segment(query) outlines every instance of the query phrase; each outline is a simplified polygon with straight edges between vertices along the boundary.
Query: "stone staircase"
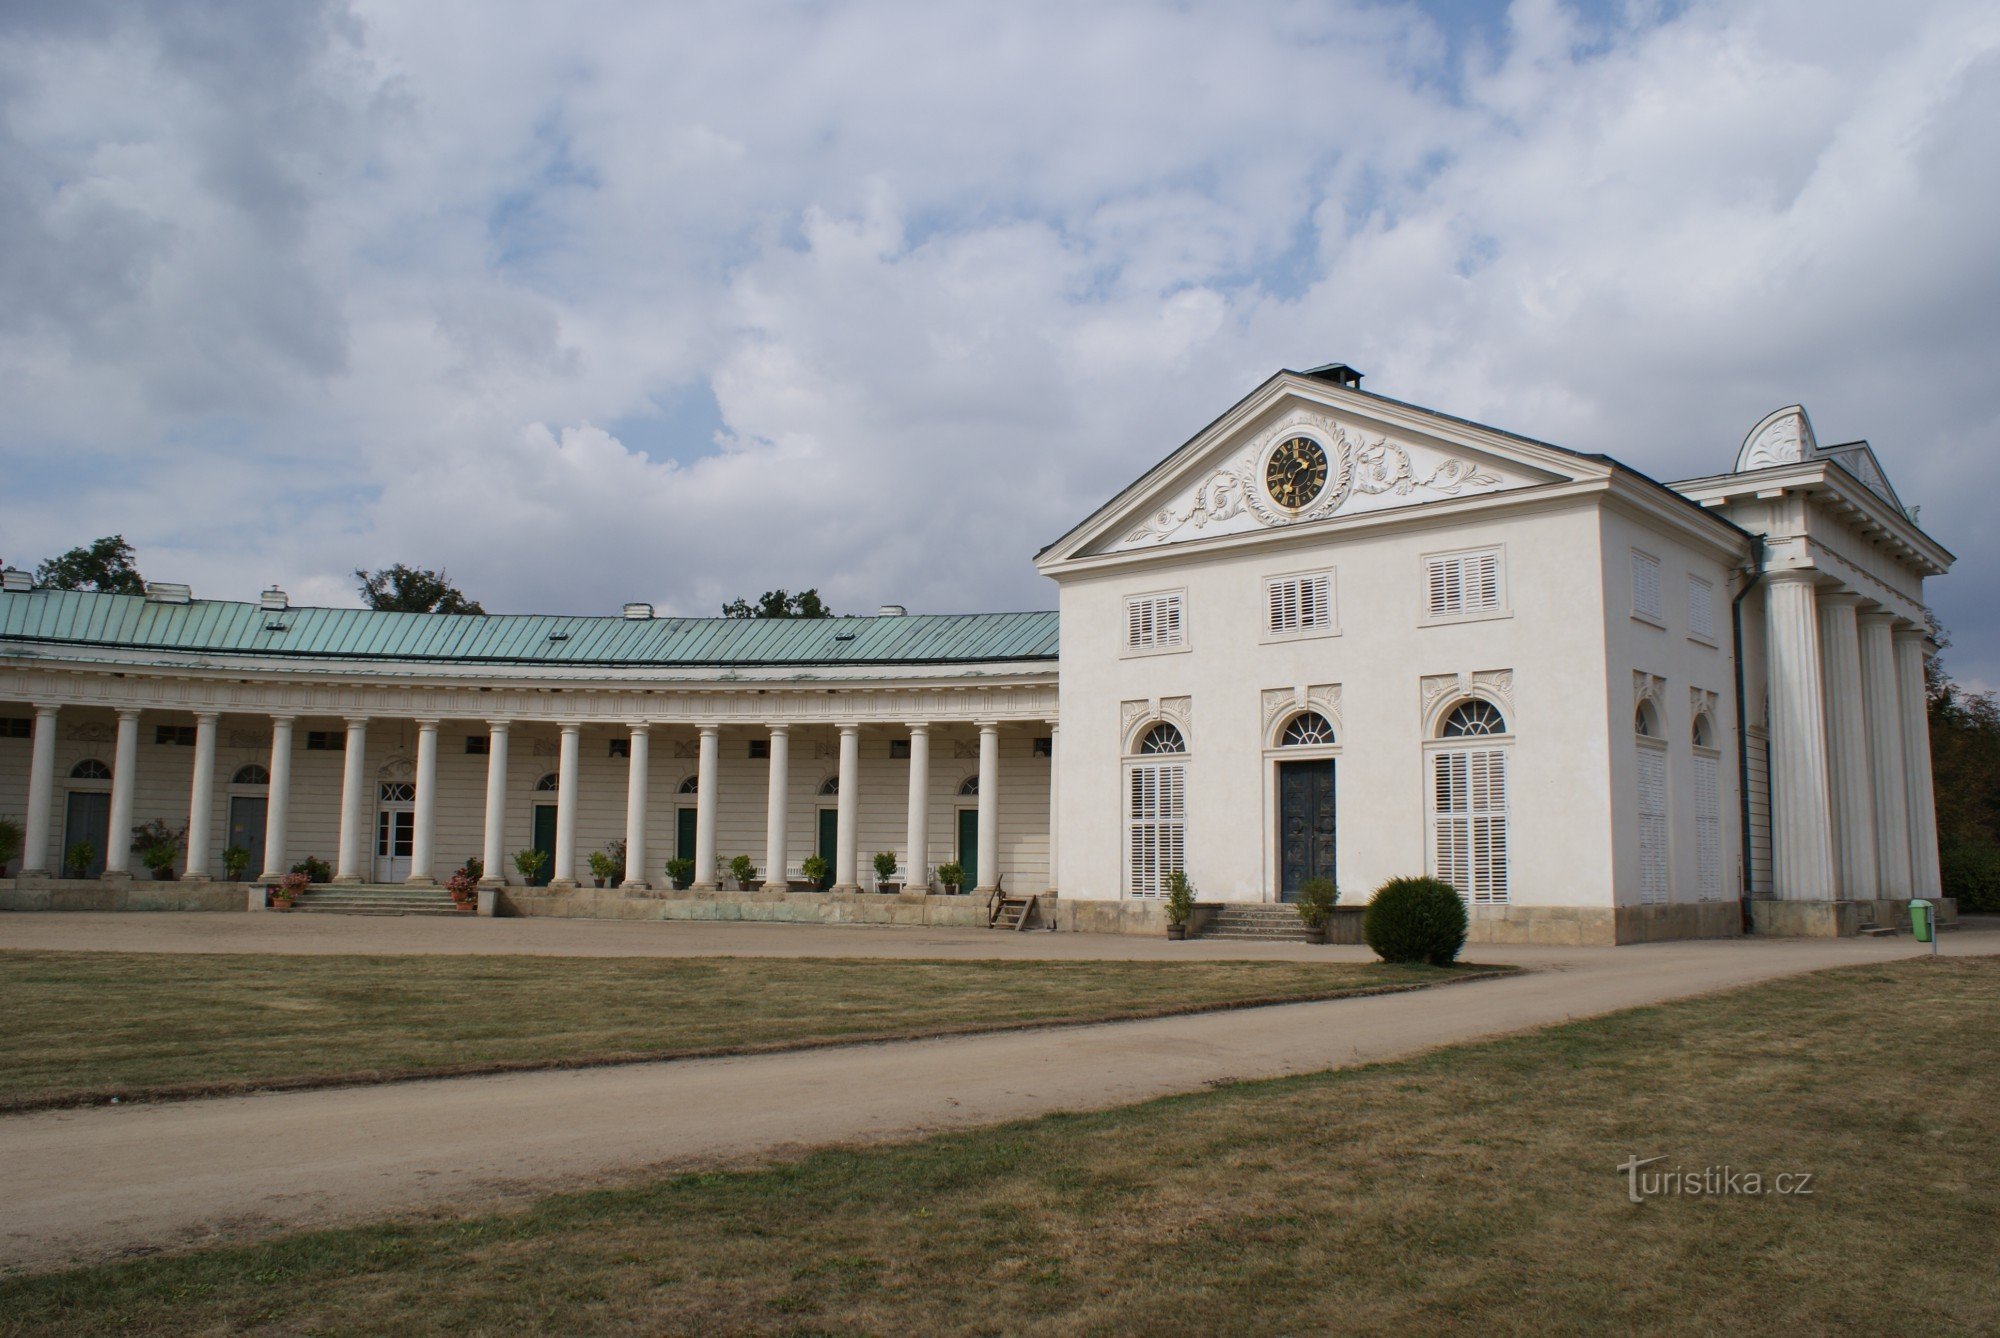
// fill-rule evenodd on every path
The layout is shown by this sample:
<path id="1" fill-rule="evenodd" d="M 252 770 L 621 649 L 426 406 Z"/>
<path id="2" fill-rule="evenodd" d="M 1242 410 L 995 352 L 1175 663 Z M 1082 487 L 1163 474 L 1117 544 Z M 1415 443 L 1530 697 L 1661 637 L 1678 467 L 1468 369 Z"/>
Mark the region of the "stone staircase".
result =
<path id="1" fill-rule="evenodd" d="M 1307 942 L 1307 933 L 1295 907 L 1289 904 L 1240 904 L 1222 903 L 1208 906 L 1206 915 L 1198 918 L 1199 928 L 1189 935 L 1194 938 L 1280 942 Z"/>
<path id="2" fill-rule="evenodd" d="M 412 887 L 397 885 L 346 885 L 316 884 L 306 890 L 293 906 L 293 911 L 324 914 L 457 916 L 470 914 L 455 907 L 448 891 L 442 887 Z"/>

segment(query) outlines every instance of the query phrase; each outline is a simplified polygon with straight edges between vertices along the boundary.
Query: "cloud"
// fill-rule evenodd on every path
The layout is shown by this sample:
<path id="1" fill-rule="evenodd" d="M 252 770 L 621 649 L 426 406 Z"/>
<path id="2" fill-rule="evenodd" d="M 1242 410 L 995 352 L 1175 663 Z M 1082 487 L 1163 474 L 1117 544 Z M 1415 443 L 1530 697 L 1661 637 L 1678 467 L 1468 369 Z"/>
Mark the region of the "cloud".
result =
<path id="1" fill-rule="evenodd" d="M 114 529 L 131 536 L 148 570 L 227 596 L 279 579 L 301 597 L 349 602 L 351 568 L 399 560 L 445 566 L 492 609 L 609 610 L 634 597 L 692 613 L 770 586 L 820 585 L 841 609 L 1046 607 L 1054 598 L 1027 557 L 1278 367 L 1346 359 L 1385 392 L 1677 476 L 1718 470 L 1764 411 L 1802 398 L 1827 441 L 1866 435 L 1963 568 L 1934 588 L 1964 673 L 2000 682 L 2000 622 L 1981 588 L 2000 555 L 1977 510 L 1998 483 L 2000 270 L 1991 164 L 2000 130 L 2000 23 L 1976 0 L 1914 0 L 1888 16 L 1855 0 L 1569 6 L 1526 0 L 1476 28 L 1443 2 L 948 7 L 921 3 L 604 5 L 583 20 L 557 6 L 325 1 L 310 5 L 12 6 L 0 29 L 0 385 L 13 413 L 0 436 L 17 500 L 8 553 L 35 556 Z"/>

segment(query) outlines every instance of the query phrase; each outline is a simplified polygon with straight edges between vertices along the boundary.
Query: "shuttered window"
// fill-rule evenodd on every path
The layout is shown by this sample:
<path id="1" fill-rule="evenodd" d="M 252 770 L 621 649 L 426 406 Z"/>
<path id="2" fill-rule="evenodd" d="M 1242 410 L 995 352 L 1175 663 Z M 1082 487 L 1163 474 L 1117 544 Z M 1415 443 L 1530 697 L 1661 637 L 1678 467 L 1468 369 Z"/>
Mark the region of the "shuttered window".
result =
<path id="1" fill-rule="evenodd" d="M 1635 549 L 1631 554 L 1632 574 L 1633 610 L 1635 614 L 1663 622 L 1660 581 L 1660 564 L 1658 559 Z"/>
<path id="2" fill-rule="evenodd" d="M 1640 858 L 1640 899 L 1643 905 L 1667 902 L 1669 889 L 1666 760 L 1665 749 L 1657 744 L 1641 743 L 1637 749 L 1638 827 Z"/>
<path id="3" fill-rule="evenodd" d="M 1696 812 L 1696 854 L 1700 897 L 1704 900 L 1725 900 L 1722 866 L 1719 761 L 1717 757 L 1695 754 L 1692 763 Z"/>
<path id="4" fill-rule="evenodd" d="M 1432 780 L 1431 795 L 1434 869 L 1436 876 L 1454 887 L 1471 904 L 1505 904 L 1508 900 L 1508 853 L 1507 750 L 1500 748 L 1435 751 L 1431 756 Z"/>
<path id="5" fill-rule="evenodd" d="M 1713 589 L 1709 582 L 1691 574 L 1687 579 L 1690 634 L 1703 639 L 1713 641 L 1715 635 L 1714 622 Z"/>
<path id="6" fill-rule="evenodd" d="M 1186 815 L 1186 766 L 1184 762 L 1131 764 L 1128 774 L 1127 844 L 1128 848 L 1128 893 L 1144 897 L 1164 895 L 1168 876 L 1185 867 Z"/>
<path id="7" fill-rule="evenodd" d="M 1499 550 L 1482 551 L 1432 557 L 1426 560 L 1427 617 L 1436 618 L 1499 610 L 1502 606 Z"/>
<path id="8" fill-rule="evenodd" d="M 1267 608 L 1267 631 L 1273 636 L 1291 636 L 1330 629 L 1333 623 L 1330 573 L 1273 578 L 1266 582 Z"/>
<path id="9" fill-rule="evenodd" d="M 1127 620 L 1127 649 L 1138 650 L 1178 647 L 1185 643 L 1182 595 L 1178 592 L 1128 598 L 1126 602 Z"/>

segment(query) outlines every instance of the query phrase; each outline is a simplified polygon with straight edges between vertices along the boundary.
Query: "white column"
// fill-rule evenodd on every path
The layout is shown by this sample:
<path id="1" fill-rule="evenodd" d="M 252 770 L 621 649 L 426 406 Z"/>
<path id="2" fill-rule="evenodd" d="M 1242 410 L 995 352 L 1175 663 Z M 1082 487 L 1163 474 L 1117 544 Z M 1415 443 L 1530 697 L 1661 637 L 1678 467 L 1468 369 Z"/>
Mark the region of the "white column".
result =
<path id="1" fill-rule="evenodd" d="M 642 890 L 651 888 L 646 876 L 646 821 L 650 756 L 649 724 L 635 721 L 630 727 L 628 770 L 628 797 L 626 821 L 626 855 L 624 888 Z"/>
<path id="2" fill-rule="evenodd" d="M 483 834 L 481 886 L 500 887 L 506 884 L 505 818 L 509 735 L 509 721 L 492 720 L 488 722 L 489 732 L 486 796 Z"/>
<path id="3" fill-rule="evenodd" d="M 561 725 L 559 753 L 556 832 L 552 876 L 548 886 L 558 890 L 577 888 L 575 838 L 579 782 L 581 725 L 577 722 L 566 722 Z"/>
<path id="4" fill-rule="evenodd" d="M 1001 872 L 998 867 L 998 822 L 1000 769 L 999 730 L 995 722 L 980 722 L 980 737 L 977 852 L 979 885 L 975 892 L 990 893 L 999 887 Z"/>
<path id="5" fill-rule="evenodd" d="M 717 886 L 717 843 L 716 820 L 719 785 L 719 726 L 702 726 L 699 735 L 698 754 L 695 868 L 690 890 L 715 891 Z"/>
<path id="6" fill-rule="evenodd" d="M 930 880 L 929 852 L 930 780 L 930 740 L 928 724 L 911 722 L 909 747 L 910 759 L 907 810 L 907 847 L 906 888 L 913 891 L 928 891 Z"/>
<path id="7" fill-rule="evenodd" d="M 59 708 L 55 705 L 37 703 L 35 709 L 21 874 L 46 876 L 50 871 L 51 824 L 53 809 L 56 722 Z"/>
<path id="8" fill-rule="evenodd" d="M 436 795 L 439 720 L 435 719 L 418 719 L 418 727 L 411 869 L 405 884 L 421 886 L 434 885 Z"/>
<path id="9" fill-rule="evenodd" d="M 787 891 L 788 842 L 789 732 L 785 725 L 772 725 L 769 732 L 769 774 L 767 788 L 767 839 L 764 890 L 770 892 Z"/>
<path id="10" fill-rule="evenodd" d="M 367 717 L 348 717 L 345 722 L 345 730 L 335 876 L 333 882 L 340 884 L 358 884 L 368 881 L 372 874 L 369 862 L 370 808 L 366 783 Z"/>
<path id="11" fill-rule="evenodd" d="M 104 878 L 130 878 L 130 872 L 140 710 L 135 708 L 120 708 L 117 713 L 118 719 L 106 844 Z"/>
<path id="12" fill-rule="evenodd" d="M 835 882 L 831 891 L 852 893 L 860 890 L 858 880 L 859 724 L 848 723 L 840 725 Z"/>
<path id="13" fill-rule="evenodd" d="M 1925 629 L 1906 627 L 1895 630 L 1893 640 L 1901 709 L 1906 804 L 1908 815 L 1912 896 L 1936 899 L 1942 895 L 1924 671 Z"/>
<path id="14" fill-rule="evenodd" d="M 1856 605 L 1861 597 L 1846 591 L 1820 596 L 1825 724 L 1831 770 L 1830 784 L 1841 897 L 1872 900 L 1880 895 L 1864 708 Z"/>
<path id="15" fill-rule="evenodd" d="M 212 839 L 217 713 L 205 712 L 196 714 L 196 738 L 191 779 L 187 836 L 185 880 L 196 884 L 211 881 Z"/>
<path id="16" fill-rule="evenodd" d="M 1060 727 L 1058 722 L 1051 722 L 1049 767 L 1050 771 L 1049 793 L 1050 799 L 1047 848 L 1048 852 L 1048 893 L 1055 895 L 1059 888 L 1059 834 L 1061 807 L 1060 788 Z"/>
<path id="17" fill-rule="evenodd" d="M 268 884 L 279 881 L 288 870 L 285 847 L 288 820 L 294 716 L 280 715 L 271 717 L 272 735 L 267 802 L 264 868 L 258 880 Z"/>
<path id="18" fill-rule="evenodd" d="M 1773 792 L 1774 894 L 1781 899 L 1833 900 L 1836 888 L 1814 575 L 1811 570 L 1784 570 L 1770 574 L 1766 598 L 1768 682 L 1772 736 L 1771 787 Z"/>
<path id="19" fill-rule="evenodd" d="M 1878 898 L 1905 899 L 1911 896 L 1912 878 L 1901 707 L 1892 640 L 1894 615 L 1874 610 L 1858 617 L 1865 720 L 1869 740 L 1870 780 L 1878 865 Z"/>

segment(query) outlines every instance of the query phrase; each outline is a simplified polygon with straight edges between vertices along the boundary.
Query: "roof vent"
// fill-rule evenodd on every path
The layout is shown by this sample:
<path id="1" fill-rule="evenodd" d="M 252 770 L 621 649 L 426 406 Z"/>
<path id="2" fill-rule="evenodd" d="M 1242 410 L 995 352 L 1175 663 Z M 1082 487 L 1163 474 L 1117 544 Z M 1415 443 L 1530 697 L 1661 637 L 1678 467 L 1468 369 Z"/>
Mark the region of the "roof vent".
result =
<path id="1" fill-rule="evenodd" d="M 267 612 L 274 612 L 287 610 L 289 606 L 287 593 L 275 585 L 262 591 L 259 597 L 260 609 Z"/>
<path id="2" fill-rule="evenodd" d="M 25 571 L 11 567 L 0 569 L 0 588 L 9 593 L 19 593 L 31 591 L 33 587 L 32 577 Z"/>
<path id="3" fill-rule="evenodd" d="M 185 584 L 162 582 L 146 582 L 144 588 L 145 598 L 148 602 L 186 605 L 192 602 L 191 587 Z"/>
<path id="4" fill-rule="evenodd" d="M 552 643 L 565 642 L 570 639 L 569 633 L 562 631 L 553 631 L 548 634 L 547 640 Z"/>
<path id="5" fill-rule="evenodd" d="M 630 602 L 624 604 L 622 610 L 624 619 L 636 621 L 651 620 L 654 616 L 654 608 L 652 604 L 644 602 Z"/>
<path id="6" fill-rule="evenodd" d="M 1348 389 L 1359 389 L 1363 374 L 1349 365 L 1342 363 L 1332 363 L 1306 370 L 1305 375 L 1328 381 Z"/>
<path id="7" fill-rule="evenodd" d="M 907 615 L 907 608 L 900 604 L 884 604 L 878 607 L 877 617 L 902 617 Z"/>

